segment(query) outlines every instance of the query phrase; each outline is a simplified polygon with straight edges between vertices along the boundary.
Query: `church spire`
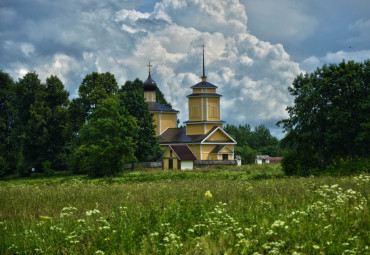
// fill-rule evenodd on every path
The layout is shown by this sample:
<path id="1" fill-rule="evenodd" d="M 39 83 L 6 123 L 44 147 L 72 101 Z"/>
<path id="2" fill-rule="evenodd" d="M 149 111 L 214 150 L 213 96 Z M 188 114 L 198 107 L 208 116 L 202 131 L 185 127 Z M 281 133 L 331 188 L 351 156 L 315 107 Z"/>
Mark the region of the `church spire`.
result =
<path id="1" fill-rule="evenodd" d="M 204 51 L 205 45 L 204 44 L 202 45 L 203 49 L 203 76 L 200 78 L 202 78 L 202 82 L 205 83 L 206 82 L 206 78 L 207 78 L 205 75 L 205 66 L 204 55 Z"/>

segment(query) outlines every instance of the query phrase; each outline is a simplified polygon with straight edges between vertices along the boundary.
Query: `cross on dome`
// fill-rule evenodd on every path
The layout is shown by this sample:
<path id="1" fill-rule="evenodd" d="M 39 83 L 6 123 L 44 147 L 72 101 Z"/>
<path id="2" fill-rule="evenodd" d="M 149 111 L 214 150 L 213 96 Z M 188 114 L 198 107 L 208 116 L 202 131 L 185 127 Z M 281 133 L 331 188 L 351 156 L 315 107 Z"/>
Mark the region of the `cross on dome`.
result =
<path id="1" fill-rule="evenodd" d="M 150 60 L 148 65 L 147 65 L 149 69 L 149 76 L 150 74 L 150 70 L 152 66 L 150 63 Z"/>

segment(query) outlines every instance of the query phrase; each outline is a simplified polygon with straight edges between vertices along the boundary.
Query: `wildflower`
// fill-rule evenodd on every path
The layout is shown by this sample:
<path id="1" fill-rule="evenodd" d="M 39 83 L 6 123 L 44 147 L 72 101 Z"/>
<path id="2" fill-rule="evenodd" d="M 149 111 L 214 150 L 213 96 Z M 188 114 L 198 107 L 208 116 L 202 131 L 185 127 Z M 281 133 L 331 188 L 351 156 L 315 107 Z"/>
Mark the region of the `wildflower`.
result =
<path id="1" fill-rule="evenodd" d="M 315 249 L 320 249 L 320 246 L 318 245 L 313 245 L 312 247 Z"/>
<path id="2" fill-rule="evenodd" d="M 94 214 L 100 214 L 100 211 L 97 209 L 92 210 L 86 211 L 86 215 L 89 216 L 93 215 Z"/>
<path id="3" fill-rule="evenodd" d="M 97 254 L 102 254 L 102 255 L 106 253 L 102 252 L 104 251 L 98 250 L 94 253 Z"/>
<path id="4" fill-rule="evenodd" d="M 51 220 L 52 218 L 53 217 L 45 216 L 40 216 L 40 219 L 45 220 Z"/>
<path id="5" fill-rule="evenodd" d="M 208 191 L 206 191 L 204 195 L 207 199 L 211 199 L 213 197 L 209 189 Z"/>
<path id="6" fill-rule="evenodd" d="M 239 238 L 243 238 L 245 236 L 241 233 L 237 233 L 236 236 Z"/>

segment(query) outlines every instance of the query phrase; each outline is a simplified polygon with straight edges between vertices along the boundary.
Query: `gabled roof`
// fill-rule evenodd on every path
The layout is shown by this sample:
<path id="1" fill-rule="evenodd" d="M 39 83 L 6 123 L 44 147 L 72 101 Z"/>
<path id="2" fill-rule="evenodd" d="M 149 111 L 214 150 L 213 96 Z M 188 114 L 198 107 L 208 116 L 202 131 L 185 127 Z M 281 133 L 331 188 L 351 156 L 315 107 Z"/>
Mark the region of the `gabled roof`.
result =
<path id="1" fill-rule="evenodd" d="M 228 137 L 229 141 L 234 144 L 238 143 L 237 142 L 221 128 L 217 126 L 214 127 L 214 128 L 210 130 L 211 131 L 207 133 L 205 138 L 202 141 L 202 143 L 207 143 L 207 139 L 209 138 L 218 130 L 224 134 L 224 135 Z M 211 141 L 214 142 L 224 142 L 222 141 Z"/>
<path id="2" fill-rule="evenodd" d="M 160 144 L 176 144 L 197 143 L 207 143 L 207 139 L 217 130 L 219 130 L 225 134 L 229 139 L 228 141 L 213 141 L 209 143 L 221 143 L 236 144 L 236 141 L 231 137 L 221 128 L 217 126 L 214 126 L 210 131 L 205 134 L 195 135 L 187 135 L 186 132 L 186 128 L 169 128 L 162 133 L 158 138 L 159 145 Z"/>
<path id="3" fill-rule="evenodd" d="M 169 147 L 172 149 L 180 161 L 181 160 L 197 160 L 197 159 L 193 153 L 189 148 L 187 145 L 170 145 Z"/>
<path id="4" fill-rule="evenodd" d="M 271 158 L 267 155 L 256 155 L 256 159 L 268 159 Z"/>
<path id="5" fill-rule="evenodd" d="M 282 162 L 280 161 L 284 158 L 282 157 L 270 157 L 270 163 L 277 163 Z"/>
<path id="6" fill-rule="evenodd" d="M 186 129 L 185 127 L 183 128 L 169 128 L 164 131 L 158 138 L 158 142 L 161 144 L 167 143 L 165 144 L 178 143 L 191 143 L 193 142 L 191 138 L 190 137 L 186 135 Z"/>
<path id="7" fill-rule="evenodd" d="M 191 88 L 218 88 L 217 86 L 212 84 L 208 82 L 202 82 L 204 81 L 200 82 L 192 86 Z"/>
<path id="8" fill-rule="evenodd" d="M 152 112 L 166 112 L 177 113 L 180 112 L 171 108 L 161 104 L 157 102 L 147 102 L 149 107 L 149 111 Z"/>
<path id="9" fill-rule="evenodd" d="M 233 152 L 225 145 L 218 145 L 210 152 L 216 154 L 217 154 L 223 150 L 225 148 L 231 152 Z"/>

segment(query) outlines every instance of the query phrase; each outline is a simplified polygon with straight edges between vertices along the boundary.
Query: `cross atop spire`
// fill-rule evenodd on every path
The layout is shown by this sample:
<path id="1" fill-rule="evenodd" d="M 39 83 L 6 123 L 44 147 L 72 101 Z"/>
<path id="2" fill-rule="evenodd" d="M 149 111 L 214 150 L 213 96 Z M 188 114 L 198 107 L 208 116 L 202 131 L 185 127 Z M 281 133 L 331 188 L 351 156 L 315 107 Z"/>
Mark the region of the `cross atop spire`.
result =
<path id="1" fill-rule="evenodd" d="M 204 53 L 205 51 L 205 45 L 204 44 L 202 45 L 203 51 L 203 76 L 200 78 L 202 78 L 202 82 L 206 82 L 205 69 Z"/>
<path id="2" fill-rule="evenodd" d="M 150 70 L 152 66 L 150 63 L 150 60 L 148 65 L 147 65 L 149 69 L 149 77 L 150 75 Z"/>

